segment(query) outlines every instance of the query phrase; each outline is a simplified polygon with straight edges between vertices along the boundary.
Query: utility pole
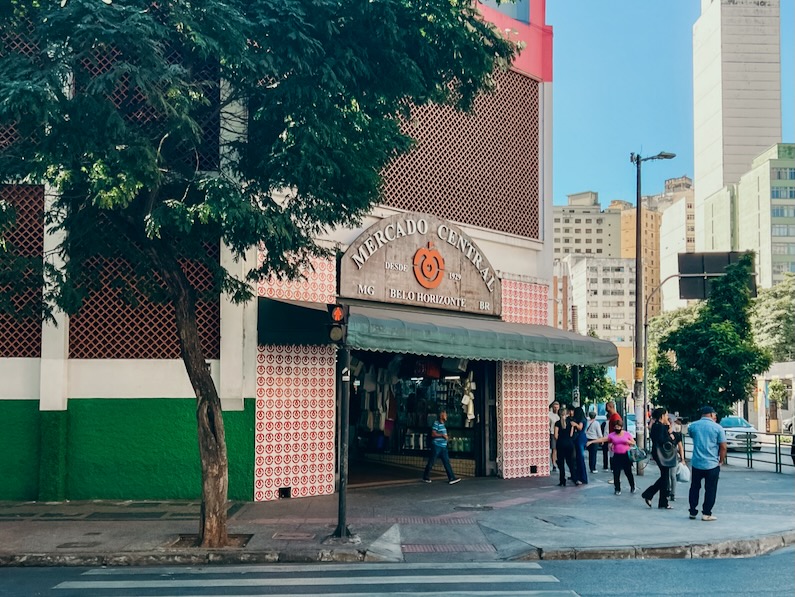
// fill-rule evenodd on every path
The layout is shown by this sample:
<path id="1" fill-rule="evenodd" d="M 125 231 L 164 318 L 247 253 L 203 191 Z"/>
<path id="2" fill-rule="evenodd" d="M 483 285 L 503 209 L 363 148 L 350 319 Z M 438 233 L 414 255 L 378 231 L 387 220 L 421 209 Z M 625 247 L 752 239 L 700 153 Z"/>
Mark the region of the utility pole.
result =
<path id="1" fill-rule="evenodd" d="M 661 152 L 654 156 L 643 158 L 639 154 L 631 153 L 630 160 L 636 167 L 636 209 L 635 250 L 635 310 L 634 339 L 634 374 L 633 395 L 635 403 L 636 421 L 636 444 L 645 448 L 646 432 L 646 405 L 643 403 L 641 416 L 638 416 L 638 404 L 643 393 L 644 381 L 643 343 L 641 337 L 641 331 L 643 327 L 643 307 L 644 303 L 643 292 L 642 233 L 642 203 L 641 164 L 645 161 L 674 158 L 675 154 L 667 152 Z M 637 468 L 638 475 L 642 475 L 642 469 L 639 462 Z"/>

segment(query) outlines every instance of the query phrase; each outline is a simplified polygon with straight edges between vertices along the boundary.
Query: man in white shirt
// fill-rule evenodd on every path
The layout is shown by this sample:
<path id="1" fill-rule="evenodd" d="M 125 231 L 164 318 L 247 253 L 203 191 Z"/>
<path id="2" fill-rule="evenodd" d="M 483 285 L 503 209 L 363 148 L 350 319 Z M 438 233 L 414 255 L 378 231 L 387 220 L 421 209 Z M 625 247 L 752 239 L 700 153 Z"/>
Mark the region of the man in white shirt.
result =
<path id="1" fill-rule="evenodd" d="M 555 433 L 555 425 L 560 419 L 558 413 L 560 405 L 557 401 L 553 401 L 549 406 L 549 422 L 550 444 L 550 455 L 552 463 L 552 473 L 557 471 L 556 463 L 557 461 L 557 455 L 554 431 Z"/>
<path id="2" fill-rule="evenodd" d="M 589 441 L 599 439 L 603 436 L 600 423 L 596 419 L 596 411 L 589 411 L 589 420 L 585 428 L 586 439 Z M 592 444 L 588 446 L 590 473 L 595 474 L 598 472 L 597 467 L 597 452 L 600 447 L 598 444 Z"/>

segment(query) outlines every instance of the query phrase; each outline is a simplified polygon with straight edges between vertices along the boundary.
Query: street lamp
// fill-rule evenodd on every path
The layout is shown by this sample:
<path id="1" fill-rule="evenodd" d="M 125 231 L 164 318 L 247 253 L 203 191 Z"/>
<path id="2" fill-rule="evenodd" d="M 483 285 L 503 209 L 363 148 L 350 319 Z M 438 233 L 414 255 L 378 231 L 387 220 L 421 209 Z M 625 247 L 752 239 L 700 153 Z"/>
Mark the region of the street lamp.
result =
<path id="1" fill-rule="evenodd" d="M 642 356 L 643 352 L 642 341 L 638 332 L 643 328 L 643 317 L 642 250 L 642 231 L 641 180 L 641 164 L 646 161 L 668 159 L 676 157 L 674 153 L 666 152 L 661 152 L 654 156 L 643 158 L 639 154 L 631 153 L 630 160 L 636 167 L 636 236 L 635 259 L 635 309 L 634 376 L 633 393 L 636 403 L 636 442 L 645 447 L 646 415 L 647 406 L 644 401 L 642 416 L 637 418 L 637 403 L 641 397 L 644 381 L 644 376 Z"/>

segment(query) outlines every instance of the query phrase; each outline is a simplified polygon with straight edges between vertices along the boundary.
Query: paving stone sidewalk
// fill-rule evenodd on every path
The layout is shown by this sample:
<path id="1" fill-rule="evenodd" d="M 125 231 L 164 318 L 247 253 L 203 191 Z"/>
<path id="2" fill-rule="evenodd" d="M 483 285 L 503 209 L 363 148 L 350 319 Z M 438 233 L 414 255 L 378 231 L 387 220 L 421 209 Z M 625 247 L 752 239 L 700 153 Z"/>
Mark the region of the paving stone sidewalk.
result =
<path id="1" fill-rule="evenodd" d="M 0 566 L 73 565 L 77 566 L 338 561 L 491 561 L 500 560 L 733 557 L 758 555 L 795 543 L 795 476 L 729 466 L 722 469 L 715 512 L 718 521 L 689 520 L 687 509 L 687 486 L 679 483 L 673 511 L 648 509 L 638 493 L 615 496 L 607 472 L 593 475 L 588 486 L 558 488 L 555 477 L 509 480 L 490 478 L 467 479 L 452 487 L 440 478 L 428 485 L 416 480 L 383 486 L 350 489 L 347 496 L 347 523 L 354 537 L 342 540 L 331 536 L 337 527 L 338 495 L 260 503 L 230 503 L 228 530 L 242 541 L 238 547 L 210 550 L 184 546 L 198 529 L 199 503 L 195 501 L 140 502 L 93 501 L 54 503 L 0 502 Z M 656 479 L 656 469 L 650 467 L 637 483 L 642 490 Z"/>

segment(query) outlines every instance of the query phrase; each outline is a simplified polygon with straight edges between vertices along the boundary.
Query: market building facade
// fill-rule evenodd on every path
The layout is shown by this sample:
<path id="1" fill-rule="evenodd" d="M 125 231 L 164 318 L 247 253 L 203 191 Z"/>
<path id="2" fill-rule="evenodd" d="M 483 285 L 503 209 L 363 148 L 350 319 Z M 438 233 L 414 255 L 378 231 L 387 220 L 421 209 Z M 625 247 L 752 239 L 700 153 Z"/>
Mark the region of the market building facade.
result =
<path id="1" fill-rule="evenodd" d="M 229 497 L 238 500 L 293 498 L 333 493 L 338 479 L 340 436 L 349 433 L 353 460 L 417 467 L 423 464 L 427 425 L 441 406 L 451 411 L 451 449 L 458 474 L 514 477 L 549 474 L 547 407 L 553 393 L 552 362 L 609 363 L 615 359 L 615 346 L 549 328 L 552 271 L 551 112 L 552 32 L 545 24 L 544 1 L 532 1 L 522 21 L 481 5 L 485 17 L 526 45 L 510 70 L 496 75 L 494 92 L 480 97 L 469 115 L 439 105 L 414 110 L 409 125 L 417 147 L 394 161 L 384 173 L 383 201 L 360 226 L 332 231 L 318 242 L 343 254 L 341 261 L 317 259 L 298 281 L 265 280 L 257 285 L 258 300 L 238 306 L 225 299 L 198 305 L 202 343 L 222 401 L 229 457 Z M 179 354 L 172 311 L 161 305 L 129 306 L 108 287 L 91 295 L 77 317 L 57 316 L 55 324 L 0 318 L 0 412 L 9 431 L 0 442 L 5 458 L 0 499 L 192 499 L 200 494 L 193 393 Z M 59 240 L 44 233 L 40 215 L 48 204 L 46 189 L 35 186 L 2 188 L 21 214 L 14 244 L 33 254 L 46 254 Z M 351 306 L 347 340 L 352 353 L 351 417 L 340 421 L 335 346 L 322 338 L 327 320 L 326 305 L 340 300 Z M 229 271 L 246 271 L 222 245 L 217 257 Z M 199 269 L 188 273 L 198 287 L 204 273 Z"/>

